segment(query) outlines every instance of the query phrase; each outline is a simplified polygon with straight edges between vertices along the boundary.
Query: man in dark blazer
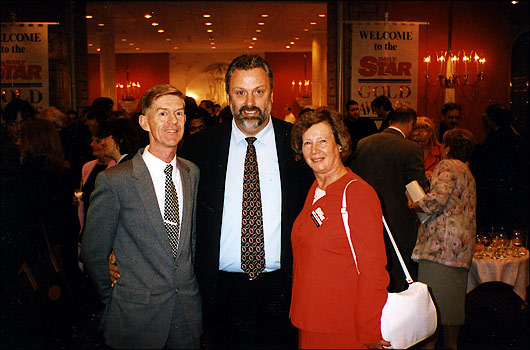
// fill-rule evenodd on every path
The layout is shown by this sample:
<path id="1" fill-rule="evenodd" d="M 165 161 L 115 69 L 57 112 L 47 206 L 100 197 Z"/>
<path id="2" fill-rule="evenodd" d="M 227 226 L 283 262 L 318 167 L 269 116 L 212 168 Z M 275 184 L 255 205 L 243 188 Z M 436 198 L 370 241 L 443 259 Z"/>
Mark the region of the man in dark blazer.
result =
<path id="1" fill-rule="evenodd" d="M 290 240 L 292 224 L 302 208 L 306 194 L 314 178 L 311 171 L 303 161 L 297 161 L 290 145 L 291 124 L 271 117 L 272 91 L 273 81 L 270 67 L 264 59 L 257 55 L 244 55 L 232 60 L 225 78 L 227 97 L 234 119 L 229 122 L 210 128 L 191 137 L 179 153 L 197 164 L 201 171 L 197 201 L 197 253 L 196 270 L 199 278 L 205 322 L 206 345 L 224 348 L 296 348 L 296 329 L 291 325 L 288 317 L 289 313 L 292 277 L 292 254 Z M 245 158 L 245 137 L 255 136 L 262 199 L 265 242 L 266 268 L 255 278 L 250 278 L 242 269 L 239 262 L 241 242 L 241 193 L 233 188 L 242 187 L 243 166 L 241 157 Z M 277 214 L 267 217 L 267 208 L 275 210 Z M 271 172 L 277 174 L 267 178 Z"/>
<path id="2" fill-rule="evenodd" d="M 202 314 L 199 290 L 193 267 L 193 258 L 195 241 L 194 204 L 200 171 L 193 163 L 176 156 L 177 147 L 183 135 L 185 122 L 184 95 L 170 85 L 157 85 L 148 90 L 142 99 L 140 122 L 141 127 L 149 133 L 150 143 L 145 149 L 141 149 L 132 159 L 98 175 L 88 214 L 81 255 L 102 301 L 106 306 L 102 321 L 106 344 L 114 348 L 199 348 L 202 329 Z M 109 277 L 108 258 L 113 250 L 121 278 L 112 287 Z M 175 216 L 168 216 L 170 211 Z"/>
<path id="3" fill-rule="evenodd" d="M 413 129 L 416 119 L 416 111 L 401 108 L 394 111 L 390 126 L 379 133 L 364 138 L 359 141 L 356 154 L 351 163 L 352 170 L 359 175 L 375 189 L 380 199 L 384 215 L 402 256 L 411 274 L 414 279 L 417 272 L 417 264 L 411 260 L 411 254 L 416 242 L 417 232 L 417 216 L 408 208 L 405 185 L 416 179 L 424 190 L 428 190 L 427 180 L 424 173 L 423 160 L 423 153 L 417 144 L 407 139 Z M 390 275 L 389 292 L 401 291 L 407 288 L 404 274 L 387 235 L 385 235 L 385 242 L 387 254 L 387 269 Z"/>

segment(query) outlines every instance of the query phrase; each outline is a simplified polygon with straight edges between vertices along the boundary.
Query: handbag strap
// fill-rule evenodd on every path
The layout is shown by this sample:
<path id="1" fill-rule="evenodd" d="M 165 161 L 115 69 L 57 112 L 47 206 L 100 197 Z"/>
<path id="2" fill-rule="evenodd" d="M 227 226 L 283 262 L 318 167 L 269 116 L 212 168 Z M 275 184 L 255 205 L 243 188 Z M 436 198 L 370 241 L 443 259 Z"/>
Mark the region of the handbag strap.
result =
<path id="1" fill-rule="evenodd" d="M 343 192 L 341 212 L 344 226 L 350 247 L 358 274 L 360 274 L 357 262 L 356 254 L 352 243 L 350 230 L 348 222 L 348 215 L 346 199 L 346 192 L 349 185 L 356 180 L 354 179 L 349 182 L 346 185 Z M 406 278 L 406 280 L 409 284 L 414 282 L 404 262 L 402 257 L 389 228 L 384 216 L 382 216 L 382 220 L 387 233 L 395 251 L 404 273 Z"/>

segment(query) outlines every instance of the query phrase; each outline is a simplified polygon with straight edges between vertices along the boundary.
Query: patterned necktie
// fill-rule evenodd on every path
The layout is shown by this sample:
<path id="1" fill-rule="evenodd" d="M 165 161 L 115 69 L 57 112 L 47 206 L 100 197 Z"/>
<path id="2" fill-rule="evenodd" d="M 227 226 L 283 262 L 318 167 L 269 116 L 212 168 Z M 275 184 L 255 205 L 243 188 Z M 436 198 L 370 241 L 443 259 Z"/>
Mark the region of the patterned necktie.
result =
<path id="1" fill-rule="evenodd" d="M 248 144 L 246 154 L 244 168 L 242 214 L 241 247 L 241 267 L 244 272 L 248 274 L 251 280 L 257 277 L 265 268 L 265 258 L 262 207 L 258 167 L 255 147 L 253 144 L 257 138 L 247 136 L 246 140 Z"/>
<path id="2" fill-rule="evenodd" d="M 172 174 L 173 166 L 170 164 L 166 166 L 164 171 L 165 175 L 165 191 L 164 214 L 164 223 L 174 258 L 176 258 L 179 242 L 180 221 L 179 218 L 179 206 L 177 193 L 172 178 Z"/>

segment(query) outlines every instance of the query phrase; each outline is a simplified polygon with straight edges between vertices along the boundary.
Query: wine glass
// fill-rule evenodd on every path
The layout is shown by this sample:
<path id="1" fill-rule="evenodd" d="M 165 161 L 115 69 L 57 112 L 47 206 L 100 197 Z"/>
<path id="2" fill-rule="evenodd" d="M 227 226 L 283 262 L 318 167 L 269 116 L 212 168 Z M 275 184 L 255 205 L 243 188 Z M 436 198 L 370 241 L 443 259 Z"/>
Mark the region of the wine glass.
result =
<path id="1" fill-rule="evenodd" d="M 515 229 L 513 232 L 513 237 L 512 242 L 515 247 L 513 256 L 517 256 L 523 255 L 525 254 L 523 246 L 523 234 L 521 230 Z"/>
<path id="2" fill-rule="evenodd" d="M 507 242 L 506 236 L 503 228 L 501 227 L 496 236 L 497 243 L 499 255 L 498 257 L 499 259 L 503 259 L 507 257 L 504 255 Z"/>

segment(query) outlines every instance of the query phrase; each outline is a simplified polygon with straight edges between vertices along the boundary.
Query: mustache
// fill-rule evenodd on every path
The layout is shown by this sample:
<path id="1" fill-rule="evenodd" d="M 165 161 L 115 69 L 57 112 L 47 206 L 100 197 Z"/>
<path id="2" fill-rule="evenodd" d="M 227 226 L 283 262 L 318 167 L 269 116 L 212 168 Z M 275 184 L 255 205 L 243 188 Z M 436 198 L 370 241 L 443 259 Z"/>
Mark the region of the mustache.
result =
<path id="1" fill-rule="evenodd" d="M 239 114 L 241 114 L 246 111 L 246 112 L 250 112 L 257 111 L 258 113 L 262 115 L 263 114 L 262 110 L 258 107 L 256 106 L 250 107 L 246 106 L 242 106 L 239 111 Z"/>

